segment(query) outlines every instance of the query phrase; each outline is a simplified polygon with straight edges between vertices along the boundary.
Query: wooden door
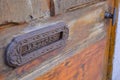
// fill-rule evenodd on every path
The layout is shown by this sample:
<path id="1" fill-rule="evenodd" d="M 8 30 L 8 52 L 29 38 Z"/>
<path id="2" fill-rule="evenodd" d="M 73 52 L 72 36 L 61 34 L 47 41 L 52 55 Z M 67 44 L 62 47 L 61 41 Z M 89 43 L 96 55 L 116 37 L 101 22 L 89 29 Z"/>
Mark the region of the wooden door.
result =
<path id="1" fill-rule="evenodd" d="M 4 12 L 4 13 L 0 12 L 1 16 L 0 21 L 0 56 L 1 54 L 0 61 L 0 79 L 3 80 L 106 80 L 107 78 L 108 72 L 107 74 L 108 66 L 108 60 L 110 48 L 110 39 L 112 28 L 112 21 L 104 18 L 104 15 L 106 11 L 111 12 L 112 14 L 114 7 L 114 0 L 31 0 L 16 0 L 18 1 L 13 0 L 9 1 L 10 0 L 0 0 L 2 5 L 0 5 L 1 6 L 0 10 Z M 68 25 L 69 32 L 69 36 L 66 42 L 63 46 L 45 54 L 37 57 L 37 58 L 21 66 L 14 68 L 8 66 L 4 60 L 6 56 L 4 55 L 10 42 L 11 42 L 14 37 L 14 36 L 23 35 L 32 31 L 39 29 L 44 28 L 44 26 L 52 24 L 61 21 Z M 3 7 L 6 6 L 3 4 L 7 4 L 7 7 Z M 15 3 L 17 4 L 12 4 Z"/>

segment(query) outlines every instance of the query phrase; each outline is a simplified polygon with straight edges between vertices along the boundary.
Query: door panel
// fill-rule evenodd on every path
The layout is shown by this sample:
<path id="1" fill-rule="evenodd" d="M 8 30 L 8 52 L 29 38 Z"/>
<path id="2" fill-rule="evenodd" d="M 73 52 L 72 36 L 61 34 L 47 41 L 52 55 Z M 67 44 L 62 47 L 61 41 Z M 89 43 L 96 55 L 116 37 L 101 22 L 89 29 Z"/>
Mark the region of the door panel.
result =
<path id="1" fill-rule="evenodd" d="M 63 50 L 59 51 L 57 56 L 50 60 L 50 64 L 49 61 L 49 60 L 43 65 L 44 67 L 43 69 L 42 66 L 36 71 L 29 75 L 29 77 L 27 76 L 21 79 L 25 80 L 28 79 L 29 79 L 44 80 L 100 80 L 105 79 L 106 72 L 107 60 L 108 54 L 106 53 L 108 36 L 108 32 L 109 28 L 104 19 L 104 12 L 108 9 L 107 2 L 105 1 L 95 4 L 88 7 L 84 7 L 84 8 L 73 11 L 72 12 L 64 13 L 64 15 L 57 15 L 65 18 L 62 19 L 67 22 L 65 23 L 68 23 L 70 32 L 68 40 L 66 45 Z M 40 77 L 36 78 L 34 78 L 38 76 Z M 32 76 L 33 74 L 34 76 L 34 77 Z"/>
<path id="2" fill-rule="evenodd" d="M 104 70 L 104 66 L 105 64 L 103 63 L 105 59 L 104 60 L 104 56 L 103 54 L 105 50 L 105 47 L 107 47 L 103 44 L 106 44 L 106 39 L 102 39 L 104 40 L 101 40 L 97 42 L 92 45 L 91 45 L 85 49 L 84 50 L 75 52 L 76 55 L 75 55 L 72 57 L 66 60 L 57 66 L 55 67 L 44 75 L 37 78 L 35 79 L 38 80 L 62 80 L 60 79 L 65 80 L 102 80 L 104 75 L 103 74 Z"/>
<path id="3" fill-rule="evenodd" d="M 81 0 L 46 0 L 45 3 L 48 7 L 47 8 L 50 12 L 51 16 L 50 16 L 46 18 L 38 19 L 38 15 L 37 17 L 36 15 L 37 19 L 33 19 L 32 21 L 28 21 L 28 23 L 12 24 L 1 25 L 0 28 L 0 45 L 1 43 L 0 50 L 0 79 L 7 80 L 101 80 L 105 79 L 106 80 L 108 57 L 108 52 L 110 32 L 111 31 L 110 27 L 111 23 L 111 20 L 106 20 L 104 19 L 104 15 L 105 11 L 107 11 L 112 8 L 111 4 L 111 0 Z M 7 47 L 11 41 L 14 37 L 20 35 L 25 34 L 32 31 L 43 28 L 47 25 L 49 25 L 60 21 L 64 22 L 68 25 L 69 31 L 69 36 L 64 46 L 53 51 L 47 53 L 41 56 L 39 56 L 34 60 L 29 62 L 22 66 L 15 68 L 13 68 L 5 64 L 4 57 L 6 57 L 4 54 Z M 44 3 L 44 0 L 41 0 L 41 3 Z M 45 10 L 46 12 L 46 7 Z"/>
<path id="4" fill-rule="evenodd" d="M 51 10 L 51 15 L 54 15 L 52 16 L 57 15 L 69 12 L 82 8 L 96 3 L 103 1 L 106 1 L 104 0 L 51 0 L 51 6 L 50 10 L 51 8 L 50 12 Z"/>
<path id="5" fill-rule="evenodd" d="M 49 10 L 48 0 L 28 0 L 30 1 L 26 0 L 16 0 L 18 1 L 14 0 L 0 0 L 1 5 L 0 6 L 0 16 L 1 14 L 0 19 L 0 24 L 16 23 L 20 23 L 29 22 L 34 19 L 49 17 L 50 13 L 49 15 L 50 11 Z M 45 5 L 47 6 L 44 6 Z"/>

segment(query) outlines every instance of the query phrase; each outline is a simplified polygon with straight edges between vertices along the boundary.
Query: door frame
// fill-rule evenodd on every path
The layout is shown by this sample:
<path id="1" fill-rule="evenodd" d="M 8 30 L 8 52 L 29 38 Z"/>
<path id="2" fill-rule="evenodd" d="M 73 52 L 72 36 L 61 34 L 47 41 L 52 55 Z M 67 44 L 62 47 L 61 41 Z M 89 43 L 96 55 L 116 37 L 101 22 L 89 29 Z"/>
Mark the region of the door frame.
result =
<path id="1" fill-rule="evenodd" d="M 108 42 L 107 49 L 108 59 L 107 72 L 107 77 L 105 78 L 108 78 L 103 80 L 112 80 L 112 78 L 113 72 L 112 74 L 113 70 L 113 63 L 115 48 L 115 44 L 116 34 L 117 22 L 113 27 L 112 22 L 110 22 L 108 33 Z M 119 4 L 118 4 L 120 1 L 120 0 L 109 0 L 110 2 L 111 5 L 112 3 L 111 7 L 113 7 L 111 11 L 111 13 L 113 13 L 113 9 L 116 8 L 118 9 Z M 118 16 L 118 15 L 117 14 L 117 16 Z"/>

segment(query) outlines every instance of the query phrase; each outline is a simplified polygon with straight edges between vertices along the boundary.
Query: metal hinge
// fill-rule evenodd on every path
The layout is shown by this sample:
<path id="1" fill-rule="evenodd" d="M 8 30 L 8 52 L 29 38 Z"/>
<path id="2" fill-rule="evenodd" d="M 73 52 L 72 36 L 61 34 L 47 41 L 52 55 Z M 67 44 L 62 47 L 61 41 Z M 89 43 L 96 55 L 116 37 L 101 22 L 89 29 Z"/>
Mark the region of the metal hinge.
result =
<path id="1" fill-rule="evenodd" d="M 119 9 L 115 8 L 114 9 L 113 13 L 107 12 L 105 12 L 105 19 L 112 19 L 112 25 L 114 26 L 116 24 L 117 20 L 117 16 L 118 12 L 117 14 L 118 10 Z"/>

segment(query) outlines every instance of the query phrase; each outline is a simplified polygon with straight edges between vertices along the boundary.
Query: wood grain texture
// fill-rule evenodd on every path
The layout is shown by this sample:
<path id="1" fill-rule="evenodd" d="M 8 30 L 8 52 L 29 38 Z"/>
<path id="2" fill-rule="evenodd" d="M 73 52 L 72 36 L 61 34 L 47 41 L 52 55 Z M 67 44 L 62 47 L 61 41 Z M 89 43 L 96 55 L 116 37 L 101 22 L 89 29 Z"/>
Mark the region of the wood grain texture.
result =
<path id="1" fill-rule="evenodd" d="M 113 27 L 111 22 L 113 21 L 109 20 L 106 22 L 110 25 L 107 26 L 109 26 L 108 31 L 108 51 L 107 49 L 108 56 L 108 60 L 107 73 L 107 80 L 111 80 L 112 74 L 113 62 L 113 60 L 114 56 L 113 58 L 114 52 L 115 43 L 115 39 L 116 35 L 115 37 L 116 31 L 116 23 Z M 113 12 L 115 7 L 117 7 L 117 3 L 116 5 L 117 1 L 116 3 L 117 0 L 108 0 L 109 9 L 109 12 L 113 13 L 111 12 Z"/>
<path id="2" fill-rule="evenodd" d="M 0 24 L 5 24 L 13 22 L 16 23 L 20 23 L 27 22 L 34 19 L 39 18 L 44 18 L 49 16 L 49 11 L 48 0 L 0 0 Z M 44 6 L 45 5 L 47 6 Z"/>
<path id="3" fill-rule="evenodd" d="M 107 5 L 106 0 L 105 2 L 101 2 L 97 4 L 92 5 L 88 7 L 82 8 L 84 9 L 80 9 L 67 13 L 66 13 L 63 15 L 56 16 L 45 20 L 40 20 L 38 24 L 34 25 L 34 27 L 28 24 L 13 25 L 15 24 L 5 25 L 1 26 L 0 31 L 0 55 L 0 79 L 9 80 L 13 80 L 11 79 L 17 80 L 21 79 L 22 80 L 28 80 L 33 79 L 37 77 L 46 73 L 52 69 L 56 66 L 63 62 L 64 62 L 64 60 L 72 59 L 73 62 L 72 63 L 73 65 L 74 60 L 71 57 L 76 55 L 79 54 L 83 56 L 83 57 L 82 60 L 86 65 L 85 67 L 88 71 L 89 72 L 91 72 L 89 68 L 87 69 L 87 66 L 93 67 L 92 66 L 93 65 L 96 66 L 95 68 L 95 72 L 97 76 L 98 80 L 99 80 L 103 77 L 99 71 L 97 70 L 98 68 L 99 63 L 100 63 L 104 64 L 100 66 L 101 70 L 103 70 L 103 67 L 107 65 L 106 64 L 105 62 L 100 62 L 104 60 L 99 60 L 100 59 L 104 59 L 103 57 L 107 54 L 101 53 L 105 51 L 104 50 L 107 36 L 107 27 L 109 27 L 104 24 L 106 24 L 104 20 L 104 12 L 107 8 Z M 24 34 L 31 31 L 44 27 L 44 25 L 48 25 L 57 21 L 59 21 L 61 20 L 67 23 L 69 27 L 70 32 L 68 40 L 65 46 L 37 58 L 37 59 L 30 62 L 25 65 L 14 69 L 7 66 L 4 61 L 4 53 L 8 44 L 10 43 L 13 38 L 14 37 L 18 35 Z M 84 50 L 87 51 L 88 49 L 88 53 L 86 52 L 85 53 L 86 55 L 91 52 L 92 51 L 94 52 L 92 53 L 87 56 L 84 55 Z M 98 64 L 93 64 L 94 60 L 96 60 L 98 58 Z M 75 65 L 76 69 L 81 62 L 78 61 L 78 64 Z M 91 54 L 95 55 L 93 57 L 93 59 L 92 59 L 88 57 L 93 55 Z M 83 58 L 88 58 L 88 60 L 87 62 L 86 60 L 85 62 Z M 99 49 L 103 51 L 100 51 L 100 53 L 98 47 L 102 47 Z M 90 48 L 91 51 L 89 52 L 88 48 Z M 79 59 L 75 59 L 76 62 Z M 94 77 L 88 77 L 91 79 Z M 95 76 L 94 72 L 92 75 Z M 88 62 L 90 60 L 91 60 L 90 63 Z M 99 55 L 100 56 L 102 57 L 99 58 Z M 76 70 L 74 67 L 72 68 Z M 73 74 L 70 74 L 73 76 L 74 72 Z M 91 63 L 92 65 L 91 65 L 89 64 Z M 79 69 L 82 70 L 82 68 Z M 97 73 L 98 71 L 99 73 L 99 74 Z M 85 73 L 86 75 L 88 74 L 86 73 Z M 95 47 L 95 52 L 94 50 Z M 79 57 L 74 57 L 77 58 Z"/>
<path id="4" fill-rule="evenodd" d="M 80 8 L 94 4 L 101 1 L 106 1 L 104 0 L 51 0 L 51 8 L 50 6 L 51 15 L 54 16 L 60 14 L 61 14 L 75 10 Z"/>
<path id="5" fill-rule="evenodd" d="M 104 39 L 98 42 L 93 45 L 89 46 L 81 52 L 79 54 L 79 52 L 74 56 L 66 60 L 54 68 L 52 69 L 47 73 L 42 76 L 39 77 L 34 80 L 101 80 L 103 79 L 104 65 L 105 65 L 104 62 L 105 58 L 104 60 L 105 53 L 104 55 L 106 44 L 105 46 L 106 42 L 106 39 Z"/>

